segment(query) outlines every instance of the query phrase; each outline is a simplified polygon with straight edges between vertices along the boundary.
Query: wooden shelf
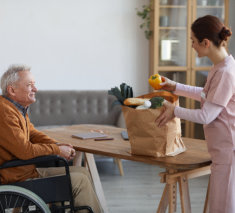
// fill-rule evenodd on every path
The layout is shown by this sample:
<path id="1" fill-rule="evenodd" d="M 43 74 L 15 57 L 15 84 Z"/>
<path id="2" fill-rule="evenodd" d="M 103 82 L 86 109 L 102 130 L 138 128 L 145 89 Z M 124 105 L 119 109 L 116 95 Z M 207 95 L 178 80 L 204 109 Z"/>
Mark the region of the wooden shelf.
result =
<path id="1" fill-rule="evenodd" d="M 224 6 L 217 6 L 209 5 L 205 6 L 199 5 L 196 7 L 199 9 L 224 9 Z"/>
<path id="2" fill-rule="evenodd" d="M 173 72 L 177 71 L 178 72 L 183 72 L 187 71 L 187 67 L 181 66 L 158 66 L 157 68 L 159 72 L 164 71 Z"/>
<path id="3" fill-rule="evenodd" d="M 185 5 L 160 5 L 159 8 L 163 9 L 161 8 L 166 8 L 169 9 L 167 8 L 172 9 L 176 9 L 174 8 L 179 9 L 185 9 L 188 7 Z"/>
<path id="4" fill-rule="evenodd" d="M 187 30 L 187 28 L 185 27 L 178 27 L 170 26 L 168 27 L 159 27 L 159 30 Z"/>
<path id="5" fill-rule="evenodd" d="M 197 67 L 192 67 L 193 70 L 198 71 L 210 70 L 211 68 L 211 66 L 195 66 Z"/>

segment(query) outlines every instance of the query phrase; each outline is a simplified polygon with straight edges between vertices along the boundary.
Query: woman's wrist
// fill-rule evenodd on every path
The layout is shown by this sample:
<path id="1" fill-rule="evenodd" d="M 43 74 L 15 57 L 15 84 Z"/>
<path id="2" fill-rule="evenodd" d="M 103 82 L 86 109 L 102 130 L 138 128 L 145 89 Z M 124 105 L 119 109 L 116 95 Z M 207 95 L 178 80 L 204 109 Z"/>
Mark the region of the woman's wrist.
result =
<path id="1" fill-rule="evenodd" d="M 173 87 L 172 85 L 173 91 L 172 89 L 173 92 L 177 90 L 176 89 L 177 82 L 173 82 Z"/>

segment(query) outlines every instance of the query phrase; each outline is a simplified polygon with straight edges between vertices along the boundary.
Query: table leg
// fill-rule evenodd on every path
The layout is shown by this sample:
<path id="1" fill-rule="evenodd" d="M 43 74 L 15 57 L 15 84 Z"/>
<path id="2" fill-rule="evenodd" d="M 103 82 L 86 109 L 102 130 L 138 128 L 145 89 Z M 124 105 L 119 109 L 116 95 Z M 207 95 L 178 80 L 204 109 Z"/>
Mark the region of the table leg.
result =
<path id="1" fill-rule="evenodd" d="M 173 183 L 167 184 L 169 189 L 169 195 L 168 193 L 169 201 L 169 211 L 167 212 L 172 213 L 176 212 L 177 202 L 177 182 Z"/>
<path id="2" fill-rule="evenodd" d="M 124 176 L 124 173 L 121 159 L 115 158 L 115 162 L 118 166 L 119 170 L 121 176 Z"/>
<path id="3" fill-rule="evenodd" d="M 181 201 L 181 205 L 182 213 L 191 213 L 190 194 L 189 196 L 188 180 L 186 175 L 184 176 L 180 176 L 179 179 L 179 188 Z"/>
<path id="4" fill-rule="evenodd" d="M 157 211 L 157 213 L 165 213 L 169 203 L 169 195 L 168 197 L 169 190 L 167 185 L 166 184 L 160 201 Z"/>
<path id="5" fill-rule="evenodd" d="M 82 157 L 83 153 L 79 151 L 76 151 L 76 155 L 73 160 L 73 165 L 76 166 L 81 166 L 82 164 Z"/>
<path id="6" fill-rule="evenodd" d="M 169 213 L 173 213 L 176 212 L 177 202 L 177 182 L 174 183 L 166 184 L 160 201 L 157 211 L 157 213 L 165 213 L 167 209 L 167 207 L 169 207 L 168 210 Z"/>
<path id="7" fill-rule="evenodd" d="M 209 179 L 207 191 L 206 198 L 205 200 L 203 213 L 208 213 L 209 211 L 209 206 L 208 201 L 209 197 L 210 183 L 210 177 Z"/>
<path id="8" fill-rule="evenodd" d="M 108 213 L 108 210 L 106 201 L 103 190 L 100 179 L 95 162 L 93 154 L 88 153 L 84 153 L 85 158 L 86 162 L 86 166 L 87 166 L 94 184 L 97 195 L 101 205 L 105 213 Z"/>
<path id="9" fill-rule="evenodd" d="M 177 185 L 177 181 L 179 184 L 179 188 L 181 201 L 181 205 L 182 213 L 191 213 L 190 195 L 189 194 L 188 179 L 190 179 L 210 174 L 210 165 L 190 170 L 180 171 L 170 169 L 160 173 L 159 174 L 161 177 L 161 183 L 165 183 L 165 188 L 158 208 L 157 213 L 165 213 L 168 205 L 169 207 L 169 213 L 173 213 L 176 212 L 176 203 Z M 209 206 L 208 208 L 209 184 L 203 213 L 208 213 L 208 212 Z"/>

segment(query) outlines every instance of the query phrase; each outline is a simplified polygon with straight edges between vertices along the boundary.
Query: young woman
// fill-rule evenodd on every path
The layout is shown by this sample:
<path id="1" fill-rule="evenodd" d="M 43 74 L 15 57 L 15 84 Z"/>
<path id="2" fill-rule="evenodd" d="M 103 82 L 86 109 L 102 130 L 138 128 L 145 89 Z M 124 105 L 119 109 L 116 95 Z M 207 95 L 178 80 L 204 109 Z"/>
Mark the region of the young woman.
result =
<path id="1" fill-rule="evenodd" d="M 212 61 L 213 65 L 208 75 L 204 88 L 189 86 L 174 82 L 167 78 L 162 77 L 165 81 L 162 85 L 164 90 L 172 91 L 178 95 L 189 97 L 201 102 L 201 109 L 188 109 L 174 106 L 168 102 L 164 103 L 165 110 L 156 120 L 157 126 L 163 126 L 172 118 L 176 117 L 198 123 L 204 124 L 204 132 L 212 162 L 210 182 L 209 205 L 210 213 L 235 213 L 235 61 L 233 57 L 226 52 L 226 44 L 227 38 L 231 36 L 232 32 L 220 22 L 219 18 L 209 15 L 199 18 L 191 25 L 191 32 L 192 46 L 200 57 L 207 57 Z"/>

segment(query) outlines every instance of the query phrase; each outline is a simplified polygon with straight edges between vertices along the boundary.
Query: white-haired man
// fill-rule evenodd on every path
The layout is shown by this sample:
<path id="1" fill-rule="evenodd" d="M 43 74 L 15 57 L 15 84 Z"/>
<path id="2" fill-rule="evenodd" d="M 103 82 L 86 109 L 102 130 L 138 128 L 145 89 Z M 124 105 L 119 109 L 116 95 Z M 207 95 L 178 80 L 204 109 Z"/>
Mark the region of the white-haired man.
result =
<path id="1" fill-rule="evenodd" d="M 60 155 L 70 161 L 75 155 L 75 151 L 71 145 L 57 143 L 57 142 L 43 133 L 35 129 L 33 125 L 30 121 L 27 112 L 28 106 L 36 101 L 35 95 L 37 91 L 35 84 L 35 81 L 29 67 L 22 65 L 13 65 L 1 76 L 1 82 L 2 96 L 0 96 L 0 165 L 8 161 L 15 159 L 29 159 L 44 155 Z M 71 167 L 70 172 L 75 206 L 79 206 L 86 205 L 91 207 L 95 213 L 103 212 L 101 208 L 88 173 L 86 169 L 81 167 Z M 56 175 L 64 173 L 64 168 L 37 168 L 33 165 L 0 170 L 0 182 L 5 184 L 8 183 L 26 180 L 30 178 L 44 177 Z"/>

